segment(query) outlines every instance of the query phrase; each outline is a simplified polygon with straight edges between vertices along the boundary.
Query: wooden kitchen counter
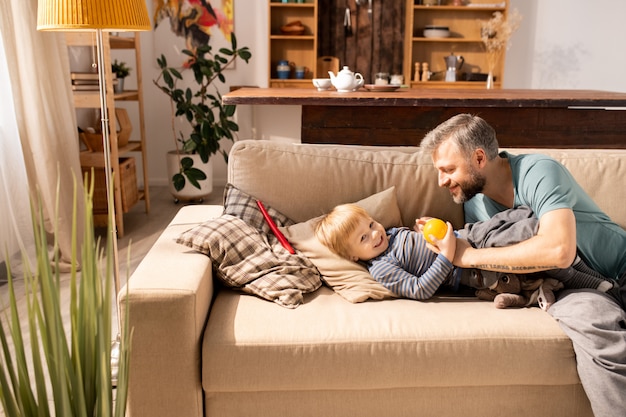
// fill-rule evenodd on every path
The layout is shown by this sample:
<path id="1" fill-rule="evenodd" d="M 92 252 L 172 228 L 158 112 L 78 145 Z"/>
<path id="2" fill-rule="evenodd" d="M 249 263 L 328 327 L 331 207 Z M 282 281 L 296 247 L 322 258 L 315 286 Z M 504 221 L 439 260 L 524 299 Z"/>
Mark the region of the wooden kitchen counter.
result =
<path id="1" fill-rule="evenodd" d="M 606 148 L 626 148 L 626 93 L 586 90 L 449 89 L 416 89 L 402 88 L 393 92 L 372 92 L 365 90 L 348 93 L 339 93 L 333 90 L 321 92 L 314 89 L 242 88 L 224 95 L 224 104 L 277 105 L 302 105 L 302 142 L 372 145 L 416 145 L 427 132 L 457 113 L 475 113 L 486 119 L 496 130 L 500 144 L 504 147 Z"/>

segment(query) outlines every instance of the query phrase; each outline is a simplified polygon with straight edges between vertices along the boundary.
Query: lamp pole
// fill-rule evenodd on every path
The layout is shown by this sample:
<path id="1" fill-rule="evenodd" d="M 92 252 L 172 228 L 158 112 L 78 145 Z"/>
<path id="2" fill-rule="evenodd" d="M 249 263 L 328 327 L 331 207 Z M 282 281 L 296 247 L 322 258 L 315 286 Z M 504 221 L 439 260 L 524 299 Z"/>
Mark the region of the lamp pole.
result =
<path id="1" fill-rule="evenodd" d="M 113 275 L 115 295 L 115 302 L 118 330 L 116 338 L 112 341 L 111 348 L 111 372 L 113 386 L 117 384 L 117 380 L 119 368 L 121 318 L 118 298 L 120 290 L 119 263 L 118 242 L 115 207 L 115 195 L 113 185 L 113 179 L 111 162 L 110 129 L 107 100 L 107 86 L 105 73 L 104 54 L 103 29 L 96 29 L 97 58 L 99 85 L 99 91 L 101 111 L 101 125 L 105 170 L 105 178 L 107 201 L 107 208 L 110 234 L 107 239 L 111 239 L 113 255 Z"/>
<path id="2" fill-rule="evenodd" d="M 103 31 L 146 31 L 151 29 L 145 0 L 38 0 L 37 30 L 66 31 L 96 31 L 98 73 L 104 160 L 109 227 L 113 253 L 113 274 L 115 290 L 115 299 L 118 330 L 116 340 L 112 341 L 111 356 L 112 379 L 116 385 L 119 360 L 121 319 L 118 299 L 120 290 L 118 244 L 112 169 L 111 165 L 110 128 L 107 101 L 107 89 L 105 73 Z"/>

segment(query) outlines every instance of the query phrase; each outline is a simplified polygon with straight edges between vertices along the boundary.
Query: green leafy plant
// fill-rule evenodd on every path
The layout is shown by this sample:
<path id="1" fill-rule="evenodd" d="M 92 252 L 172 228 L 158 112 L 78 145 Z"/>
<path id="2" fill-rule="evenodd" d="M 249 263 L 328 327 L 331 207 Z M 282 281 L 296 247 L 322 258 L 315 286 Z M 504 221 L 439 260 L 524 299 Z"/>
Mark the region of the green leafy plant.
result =
<path id="1" fill-rule="evenodd" d="M 80 277 L 77 268 L 77 235 L 76 193 L 74 193 L 74 204 L 69 316 L 70 333 L 66 333 L 63 321 L 64 314 L 61 297 L 61 279 L 58 266 L 59 260 L 57 249 L 53 262 L 57 267 L 53 268 L 49 258 L 47 237 L 41 205 L 33 205 L 33 218 L 36 252 L 36 270 L 32 271 L 24 255 L 25 314 L 20 314 L 13 278 L 8 278 L 9 306 L 2 316 L 3 322 L 0 326 L 0 344 L 2 348 L 0 375 L 1 402 L 7 416 L 18 417 L 42 416 L 123 417 L 126 409 L 130 334 L 127 325 L 122 329 L 115 401 L 113 397 L 111 353 L 112 304 L 113 247 L 111 239 L 107 239 L 106 251 L 102 251 L 94 236 L 92 209 L 93 184 L 85 193 L 84 234 Z M 25 343 L 29 339 L 31 348 Z M 11 277 L 10 264 L 7 268 Z"/>
<path id="2" fill-rule="evenodd" d="M 130 73 L 131 69 L 127 66 L 125 62 L 119 62 L 116 58 L 112 64 L 112 72 L 118 76 L 116 77 L 121 79 L 127 77 Z"/>
<path id="3" fill-rule="evenodd" d="M 209 44 L 198 47 L 195 51 L 182 50 L 189 58 L 182 70 L 169 66 L 163 54 L 156 60 L 161 71 L 154 84 L 170 98 L 172 109 L 172 132 L 179 160 L 180 171 L 174 175 L 172 179 L 175 188 L 178 192 L 184 187 L 187 180 L 197 188 L 201 188 L 199 181 L 207 178 L 203 171 L 195 167 L 191 158 L 181 156 L 185 154 L 198 154 L 203 162 L 207 163 L 210 157 L 220 151 L 227 161 L 227 154 L 221 147 L 220 143 L 222 139 L 234 140 L 233 132 L 239 131 L 238 124 L 233 121 L 235 106 L 222 104 L 222 97 L 213 81 L 219 80 L 222 84 L 226 81 L 224 70 L 234 63 L 238 57 L 247 63 L 252 55 L 247 47 L 238 48 L 235 35 L 231 33 L 231 48 L 220 48 L 219 53 L 213 54 Z M 179 88 L 178 83 L 184 81 L 183 72 L 191 71 L 195 83 L 193 87 Z M 177 131 L 176 124 L 177 117 L 188 123 L 185 131 Z"/>

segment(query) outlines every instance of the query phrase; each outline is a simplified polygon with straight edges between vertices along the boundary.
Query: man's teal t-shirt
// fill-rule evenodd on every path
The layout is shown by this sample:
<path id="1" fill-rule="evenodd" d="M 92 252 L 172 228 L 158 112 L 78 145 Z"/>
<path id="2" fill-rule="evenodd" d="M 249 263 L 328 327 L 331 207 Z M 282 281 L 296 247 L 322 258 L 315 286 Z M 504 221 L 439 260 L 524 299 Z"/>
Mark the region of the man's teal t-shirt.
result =
<path id="1" fill-rule="evenodd" d="M 563 165 L 548 156 L 538 154 L 514 155 L 502 151 L 501 156 L 509 159 L 512 172 L 514 189 L 514 206 L 527 205 L 533 210 L 539 219 L 547 212 L 558 209 L 569 208 L 573 210 L 576 220 L 576 231 L 578 252 L 585 262 L 594 269 L 607 277 L 616 278 L 626 271 L 626 231 L 612 221 L 592 200 Z M 465 221 L 469 223 L 487 220 L 497 213 L 508 209 L 483 195 L 479 194 L 464 204 Z"/>

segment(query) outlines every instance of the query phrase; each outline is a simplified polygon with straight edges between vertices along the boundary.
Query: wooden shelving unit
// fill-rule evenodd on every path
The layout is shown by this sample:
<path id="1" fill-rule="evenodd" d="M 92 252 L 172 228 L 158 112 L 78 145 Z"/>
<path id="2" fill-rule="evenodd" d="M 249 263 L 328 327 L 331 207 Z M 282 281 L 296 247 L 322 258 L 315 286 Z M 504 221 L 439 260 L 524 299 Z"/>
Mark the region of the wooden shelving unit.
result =
<path id="1" fill-rule="evenodd" d="M 502 12 L 506 17 L 509 7 L 509 0 L 500 1 L 486 0 L 472 0 L 471 5 L 457 6 L 448 5 L 432 6 L 417 4 L 415 0 L 406 0 L 405 43 L 404 48 L 403 71 L 405 82 L 413 88 L 485 88 L 485 81 L 468 81 L 444 82 L 446 66 L 443 58 L 453 53 L 464 57 L 465 62 L 459 73 L 472 72 L 488 73 L 487 58 L 480 35 L 480 22 L 491 19 L 494 12 Z M 316 73 L 318 36 L 318 0 L 307 0 L 303 3 L 290 2 L 284 3 L 280 0 L 268 0 L 269 10 L 269 87 L 288 88 L 313 88 L 311 78 L 327 76 Z M 292 77 L 285 79 L 277 79 L 276 65 L 282 60 L 286 60 L 298 66 L 306 66 L 310 71 L 303 81 Z M 426 25 L 448 26 L 452 36 L 445 38 L 427 38 L 423 36 L 423 30 Z M 282 26 L 297 20 L 301 21 L 307 29 L 300 35 L 284 35 L 280 30 Z M 429 81 L 415 80 L 415 62 L 429 63 L 429 71 L 434 73 Z M 502 87 L 505 52 L 494 72 L 495 78 L 494 88 Z"/>
<path id="2" fill-rule="evenodd" d="M 502 12 L 506 17 L 509 6 L 509 1 L 472 0 L 472 6 L 450 6 L 446 5 L 436 6 L 415 5 L 415 0 L 407 0 L 404 69 L 403 69 L 405 80 L 411 80 L 410 84 L 411 88 L 485 88 L 485 82 L 475 81 L 444 82 L 446 68 L 444 58 L 452 53 L 463 56 L 465 60 L 464 66 L 460 72 L 488 72 L 486 55 L 480 35 L 480 21 L 490 20 L 494 12 Z M 423 36 L 423 30 L 426 25 L 448 26 L 450 30 L 451 36 L 447 38 L 427 38 Z M 415 79 L 414 66 L 416 62 L 429 64 L 429 70 L 435 73 L 431 80 L 423 82 Z M 494 72 L 495 78 L 495 88 L 500 88 L 502 84 L 505 52 Z"/>
<path id="3" fill-rule="evenodd" d="M 318 21 L 317 0 L 304 0 L 304 3 L 297 3 L 293 0 L 288 3 L 283 3 L 279 0 L 269 0 L 269 72 L 270 76 L 269 87 L 314 88 L 311 80 L 316 77 L 318 30 Z M 292 76 L 288 79 L 278 79 L 276 68 L 280 60 L 286 60 L 297 66 L 306 66 L 309 70 L 304 79 L 296 79 Z M 304 33 L 300 35 L 286 35 L 281 32 L 281 27 L 295 21 L 300 21 L 305 27 Z"/>
<path id="4" fill-rule="evenodd" d="M 144 114 L 140 37 L 136 32 L 130 32 L 124 36 L 111 36 L 108 32 L 104 32 L 104 60 L 107 91 L 107 106 L 109 117 L 111 151 L 110 149 L 112 171 L 116 179 L 120 177 L 120 158 L 132 153 L 137 153 L 141 154 L 143 180 L 144 188 L 139 191 L 139 198 L 144 200 L 146 213 L 150 211 L 149 184 L 148 179 L 146 137 Z M 121 93 L 114 93 L 113 82 L 113 75 L 111 69 L 111 50 L 122 49 L 135 50 L 135 62 L 134 69 L 137 79 L 137 90 L 132 91 L 126 90 Z M 138 103 L 139 123 L 138 127 L 140 139 L 131 141 L 123 147 L 118 146 L 117 128 L 115 114 L 116 101 L 132 101 Z M 74 103 L 76 108 L 100 108 L 99 91 L 81 91 L 74 93 Z M 115 204 L 115 212 L 118 237 L 124 237 L 123 207 L 120 181 L 115 180 L 114 184 Z M 92 32 L 68 32 L 66 36 L 67 47 L 83 46 L 94 47 L 94 38 Z M 100 152 L 87 152 L 81 152 L 81 166 L 86 167 L 92 167 L 102 169 L 104 165 L 104 154 Z M 94 221 L 96 225 L 107 225 L 107 214 L 94 213 Z"/>

